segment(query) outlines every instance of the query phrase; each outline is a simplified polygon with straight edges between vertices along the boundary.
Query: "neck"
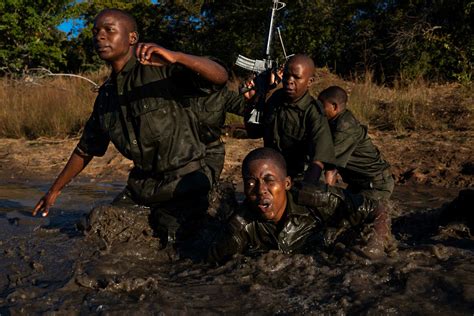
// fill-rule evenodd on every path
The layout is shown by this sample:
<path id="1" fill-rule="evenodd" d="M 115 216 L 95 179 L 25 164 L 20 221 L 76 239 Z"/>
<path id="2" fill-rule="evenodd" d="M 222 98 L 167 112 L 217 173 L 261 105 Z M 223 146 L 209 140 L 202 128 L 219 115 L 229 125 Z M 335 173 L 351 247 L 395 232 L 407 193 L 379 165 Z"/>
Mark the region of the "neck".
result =
<path id="1" fill-rule="evenodd" d="M 122 58 L 116 61 L 109 62 L 112 68 L 114 73 L 117 74 L 123 69 L 133 55 L 133 51 L 131 48 L 128 53 Z"/>
<path id="2" fill-rule="evenodd" d="M 287 200 L 286 200 L 283 206 L 283 211 L 279 214 L 277 218 L 274 218 L 274 221 L 277 225 L 283 217 L 285 213 L 286 210 Z"/>
<path id="3" fill-rule="evenodd" d="M 295 99 L 291 99 L 287 97 L 287 102 L 291 104 L 297 103 L 299 101 L 306 95 L 307 91 L 305 91 L 302 96 L 299 97 Z"/>

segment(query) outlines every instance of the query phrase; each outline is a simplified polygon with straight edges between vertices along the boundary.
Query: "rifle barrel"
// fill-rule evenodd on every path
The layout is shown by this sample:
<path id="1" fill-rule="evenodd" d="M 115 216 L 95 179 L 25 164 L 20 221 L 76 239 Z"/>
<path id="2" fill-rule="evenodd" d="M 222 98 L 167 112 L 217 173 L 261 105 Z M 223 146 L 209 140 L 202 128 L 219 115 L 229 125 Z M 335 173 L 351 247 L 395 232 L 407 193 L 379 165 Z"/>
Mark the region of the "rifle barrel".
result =
<path id="1" fill-rule="evenodd" d="M 276 11 L 283 9 L 286 5 L 287 4 L 278 0 L 272 0 L 273 2 L 273 6 L 272 6 L 270 22 L 269 28 L 267 36 L 265 54 L 267 62 L 271 60 L 271 45 L 274 32 L 275 16 Z"/>

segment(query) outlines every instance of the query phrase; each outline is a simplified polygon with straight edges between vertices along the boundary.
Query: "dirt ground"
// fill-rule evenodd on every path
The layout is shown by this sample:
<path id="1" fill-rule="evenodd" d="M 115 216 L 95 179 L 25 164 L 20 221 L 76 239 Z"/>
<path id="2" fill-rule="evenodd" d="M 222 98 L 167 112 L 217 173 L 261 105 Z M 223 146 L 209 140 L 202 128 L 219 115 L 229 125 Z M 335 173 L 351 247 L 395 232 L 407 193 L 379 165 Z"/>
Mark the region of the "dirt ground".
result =
<path id="1" fill-rule="evenodd" d="M 403 133 L 372 131 L 371 137 L 392 166 L 393 173 L 399 185 L 416 183 L 448 187 L 466 188 L 474 186 L 474 131 L 410 132 Z M 78 140 L 76 137 L 67 139 L 40 139 L 34 140 L 12 139 L 0 139 L 0 178 L 5 181 L 54 180 L 66 163 Z M 81 173 L 80 177 L 95 181 L 125 181 L 132 164 L 130 160 L 124 158 L 111 146 L 104 157 L 95 158 L 87 168 Z M 240 181 L 240 167 L 243 157 L 252 149 L 262 145 L 261 140 L 240 139 L 228 137 L 223 137 L 227 153 L 222 180 L 229 181 L 236 183 Z"/>

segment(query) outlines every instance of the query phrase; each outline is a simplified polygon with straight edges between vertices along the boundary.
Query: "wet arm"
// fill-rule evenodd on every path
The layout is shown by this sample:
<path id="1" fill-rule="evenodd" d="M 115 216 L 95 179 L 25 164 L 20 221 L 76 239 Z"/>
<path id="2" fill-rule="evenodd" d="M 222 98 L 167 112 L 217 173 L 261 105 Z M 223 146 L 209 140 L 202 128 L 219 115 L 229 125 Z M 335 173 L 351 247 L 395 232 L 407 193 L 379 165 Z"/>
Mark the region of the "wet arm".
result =
<path id="1" fill-rule="evenodd" d="M 35 207 L 32 213 L 34 217 L 38 212 L 42 212 L 42 216 L 47 216 L 49 212 L 49 208 L 53 205 L 56 199 L 59 195 L 62 189 L 76 176 L 86 167 L 93 157 L 79 154 L 76 149 L 70 157 L 68 162 L 46 194 L 42 197 Z"/>

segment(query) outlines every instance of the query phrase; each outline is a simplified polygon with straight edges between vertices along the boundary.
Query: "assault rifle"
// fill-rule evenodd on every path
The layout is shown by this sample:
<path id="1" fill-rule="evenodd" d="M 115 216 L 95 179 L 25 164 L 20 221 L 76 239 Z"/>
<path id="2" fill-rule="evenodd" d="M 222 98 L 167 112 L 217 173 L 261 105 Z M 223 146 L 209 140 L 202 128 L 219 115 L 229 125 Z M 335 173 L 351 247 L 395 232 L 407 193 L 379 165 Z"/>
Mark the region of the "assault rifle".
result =
<path id="1" fill-rule="evenodd" d="M 251 59 L 241 55 L 239 55 L 235 63 L 238 66 L 254 73 L 255 79 L 254 78 L 255 86 L 252 88 L 244 88 L 240 90 L 241 93 L 245 93 L 252 89 L 256 89 L 256 93 L 257 103 L 254 109 L 251 110 L 250 116 L 247 120 L 247 123 L 254 124 L 260 124 L 261 116 L 263 111 L 262 106 L 265 101 L 265 96 L 270 87 L 269 78 L 272 72 L 276 75 L 276 71 L 278 67 L 278 62 L 271 57 L 271 47 L 275 26 L 275 16 L 276 12 L 282 9 L 286 6 L 286 3 L 276 0 L 272 0 L 273 3 L 271 11 L 270 23 L 267 36 L 265 43 L 265 55 L 264 59 Z M 278 34 L 285 58 L 286 60 L 288 57 L 284 46 L 279 28 L 277 28 Z"/>

